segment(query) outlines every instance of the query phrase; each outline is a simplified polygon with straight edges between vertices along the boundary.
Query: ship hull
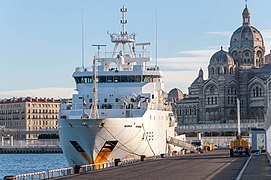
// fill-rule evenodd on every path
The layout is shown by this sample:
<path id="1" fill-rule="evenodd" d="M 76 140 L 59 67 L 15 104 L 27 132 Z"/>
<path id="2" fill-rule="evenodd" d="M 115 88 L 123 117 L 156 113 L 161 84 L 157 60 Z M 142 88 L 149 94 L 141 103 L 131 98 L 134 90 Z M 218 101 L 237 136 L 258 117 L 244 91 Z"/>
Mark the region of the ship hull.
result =
<path id="1" fill-rule="evenodd" d="M 168 149 L 166 141 L 167 136 L 174 136 L 174 127 L 170 125 L 168 115 L 171 112 L 167 111 L 148 110 L 143 117 L 129 118 L 116 118 L 94 119 L 60 119 L 58 120 L 61 145 L 65 155 L 68 161 L 71 166 L 86 164 L 99 163 L 111 161 L 115 159 L 120 159 L 120 160 L 132 158 L 140 158 L 142 155 L 147 156 L 159 155 L 165 153 L 167 153 Z"/>

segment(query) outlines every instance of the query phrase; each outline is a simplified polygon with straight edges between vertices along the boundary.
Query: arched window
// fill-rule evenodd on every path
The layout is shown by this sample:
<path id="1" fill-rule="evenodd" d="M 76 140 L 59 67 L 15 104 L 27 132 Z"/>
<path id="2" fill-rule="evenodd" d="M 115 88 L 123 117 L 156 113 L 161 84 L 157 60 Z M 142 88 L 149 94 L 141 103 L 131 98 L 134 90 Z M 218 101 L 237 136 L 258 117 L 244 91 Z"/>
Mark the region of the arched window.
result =
<path id="1" fill-rule="evenodd" d="M 217 71 L 218 76 L 221 72 L 220 73 L 220 68 L 218 66 Z"/>
<path id="2" fill-rule="evenodd" d="M 197 115 L 197 111 L 195 106 L 194 109 L 194 115 Z"/>
<path id="3" fill-rule="evenodd" d="M 230 74 L 233 74 L 233 68 L 230 68 Z"/>

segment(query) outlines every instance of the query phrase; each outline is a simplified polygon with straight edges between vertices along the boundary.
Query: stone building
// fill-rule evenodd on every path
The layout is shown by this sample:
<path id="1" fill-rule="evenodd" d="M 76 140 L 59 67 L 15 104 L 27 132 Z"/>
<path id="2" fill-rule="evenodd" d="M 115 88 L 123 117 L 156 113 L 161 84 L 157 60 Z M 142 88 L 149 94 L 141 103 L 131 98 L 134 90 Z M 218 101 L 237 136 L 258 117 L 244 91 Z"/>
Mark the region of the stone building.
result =
<path id="1" fill-rule="evenodd" d="M 45 129 L 57 129 L 57 122 L 58 114 L 60 107 L 60 100 L 51 99 L 45 98 L 32 98 L 29 97 L 25 98 L 13 98 L 0 100 L 0 126 L 4 126 L 5 128 L 12 129 L 20 129 L 30 131 Z M 38 137 L 38 135 L 31 135 L 23 136 L 17 135 L 13 138 L 25 138 L 30 139 L 34 138 L 34 139 Z"/>
<path id="2" fill-rule="evenodd" d="M 210 123 L 223 123 L 237 121 L 237 99 L 240 99 L 240 112 L 242 121 L 262 121 L 270 100 L 271 88 L 271 53 L 265 56 L 265 51 L 264 40 L 260 32 L 256 28 L 251 25 L 250 19 L 251 15 L 247 5 L 246 6 L 242 13 L 243 21 L 243 25 L 233 32 L 230 41 L 230 46 L 227 52 L 222 48 L 211 56 L 208 67 L 208 79 L 203 79 L 203 69 L 199 70 L 198 76 L 192 83 L 188 89 L 188 94 L 181 100 L 177 101 L 177 112 L 179 123 L 180 125 Z"/>

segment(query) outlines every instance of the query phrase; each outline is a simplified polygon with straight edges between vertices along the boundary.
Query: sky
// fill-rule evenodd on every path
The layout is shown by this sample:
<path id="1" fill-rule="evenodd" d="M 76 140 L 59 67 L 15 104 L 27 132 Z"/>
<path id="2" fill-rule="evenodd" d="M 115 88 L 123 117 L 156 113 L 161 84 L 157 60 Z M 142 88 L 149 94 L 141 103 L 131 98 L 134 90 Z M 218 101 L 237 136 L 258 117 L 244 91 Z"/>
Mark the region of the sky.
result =
<path id="1" fill-rule="evenodd" d="M 242 25 L 242 12 L 245 6 L 245 0 L 170 0 L 166 1 L 158 0 L 113 0 L 28 0 L 0 0 L 0 98 L 25 96 L 50 97 L 71 97 L 75 86 L 72 74 L 75 68 L 81 66 L 82 62 L 82 13 L 84 28 L 85 65 L 90 67 L 97 49 L 91 46 L 95 44 L 107 44 L 106 51 L 114 51 L 108 33 L 118 33 L 121 29 L 120 23 L 121 16 L 119 9 L 124 5 L 128 8 L 127 17 L 128 22 L 126 28 L 128 32 L 137 32 L 137 42 L 150 42 L 152 57 L 155 58 L 156 41 L 157 43 L 158 64 L 163 72 L 167 92 L 174 88 L 178 88 L 186 93 L 189 86 L 197 76 L 199 69 L 203 68 L 205 80 L 207 76 L 207 69 L 211 56 L 223 46 L 224 51 L 228 49 L 231 35 L 236 29 Z M 248 0 L 248 7 L 251 13 L 251 24 L 261 32 L 265 41 L 266 53 L 270 53 L 271 45 L 271 29 L 270 0 Z M 156 25 L 157 27 L 157 42 L 156 39 Z"/>

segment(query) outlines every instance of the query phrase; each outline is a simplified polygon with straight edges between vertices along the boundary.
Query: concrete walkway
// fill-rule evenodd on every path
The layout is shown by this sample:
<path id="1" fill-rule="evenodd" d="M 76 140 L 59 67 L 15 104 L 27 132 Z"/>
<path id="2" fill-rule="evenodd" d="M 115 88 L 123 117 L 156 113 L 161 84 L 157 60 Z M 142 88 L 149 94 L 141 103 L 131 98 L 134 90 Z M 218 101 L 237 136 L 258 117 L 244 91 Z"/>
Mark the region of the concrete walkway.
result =
<path id="1" fill-rule="evenodd" d="M 249 161 L 248 165 L 243 174 L 241 179 L 244 180 L 255 180 L 259 179 L 260 180 L 267 179 L 271 179 L 271 167 L 268 162 L 268 159 L 266 154 L 263 154 L 259 156 L 252 156 L 251 160 Z"/>
<path id="2" fill-rule="evenodd" d="M 178 179 L 191 180 L 236 180 L 236 179 L 249 158 L 248 156 L 236 157 L 229 157 L 229 149 L 222 149 L 206 153 L 200 154 L 187 154 L 183 156 L 179 156 L 146 161 L 124 166 L 120 166 L 107 169 L 89 172 L 81 175 L 77 174 L 73 175 L 56 178 L 57 179 L 79 179 L 86 180 L 90 179 L 117 180 L 124 179 L 143 180 L 161 180 L 174 180 Z M 269 165 L 267 156 L 264 154 L 259 156 L 252 156 L 245 170 L 241 177 L 241 180 L 271 179 L 271 166 Z"/>

